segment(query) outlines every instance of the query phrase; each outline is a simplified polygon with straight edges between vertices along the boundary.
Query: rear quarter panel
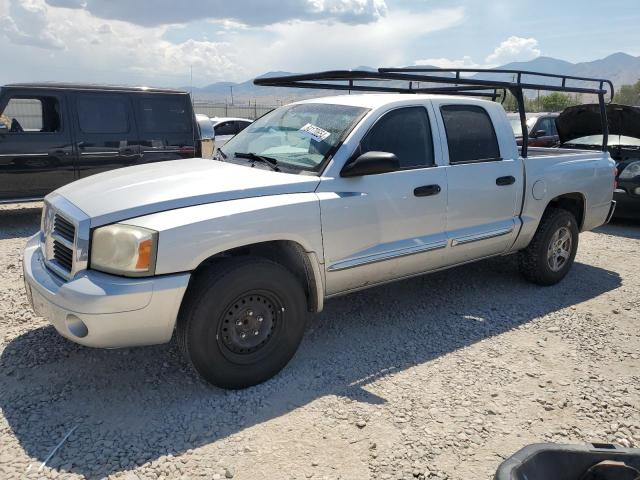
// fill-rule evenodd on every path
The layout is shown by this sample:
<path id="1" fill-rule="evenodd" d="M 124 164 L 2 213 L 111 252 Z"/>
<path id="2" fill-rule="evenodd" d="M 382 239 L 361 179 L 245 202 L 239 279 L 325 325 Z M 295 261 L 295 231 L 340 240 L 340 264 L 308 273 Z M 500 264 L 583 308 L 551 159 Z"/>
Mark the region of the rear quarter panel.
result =
<path id="1" fill-rule="evenodd" d="M 521 217 L 523 224 L 521 232 L 512 249 L 516 250 L 524 248 L 530 243 L 545 210 L 552 200 L 562 195 L 576 193 L 583 197 L 585 205 L 584 220 L 580 227 L 580 231 L 587 231 L 603 224 L 609 211 L 613 194 L 614 174 L 615 163 L 606 152 L 585 152 L 569 153 L 561 149 L 545 149 L 545 154 L 524 159 L 526 176 L 526 182 L 523 209 Z"/>

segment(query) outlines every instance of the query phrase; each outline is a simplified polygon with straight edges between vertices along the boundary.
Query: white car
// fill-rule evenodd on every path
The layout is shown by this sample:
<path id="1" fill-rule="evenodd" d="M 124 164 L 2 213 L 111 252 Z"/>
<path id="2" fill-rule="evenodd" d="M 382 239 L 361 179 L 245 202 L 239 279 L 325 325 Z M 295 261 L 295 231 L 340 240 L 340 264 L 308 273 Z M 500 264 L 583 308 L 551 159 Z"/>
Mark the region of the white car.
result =
<path id="1" fill-rule="evenodd" d="M 215 151 L 215 134 L 212 121 L 208 116 L 201 114 L 196 114 L 195 116 L 200 132 L 202 153 L 201 154 L 203 158 L 212 158 Z"/>
<path id="2" fill-rule="evenodd" d="M 528 157 L 521 157 L 506 113 L 498 103 L 456 96 L 388 94 L 372 95 L 357 94 L 307 100 L 277 108 L 256 121 L 220 148 L 218 160 L 192 159 L 131 167 L 96 175 L 63 187 L 46 198 L 41 231 L 28 241 L 23 261 L 27 293 L 37 314 L 48 318 L 62 336 L 84 345 L 111 348 L 168 342 L 176 332 L 179 344 L 197 371 L 211 383 L 228 388 L 243 388 L 269 379 L 286 365 L 301 341 L 309 312 L 320 312 L 326 299 L 366 288 L 490 257 L 519 253 L 521 271 L 529 281 L 552 286 L 566 276 L 574 261 L 579 233 L 602 225 L 611 217 L 615 166 L 607 151 L 531 149 Z"/>
<path id="3" fill-rule="evenodd" d="M 215 132 L 216 143 L 216 147 L 219 148 L 225 144 L 230 139 L 238 133 L 243 130 L 254 121 L 250 119 L 230 117 L 211 117 Z"/>

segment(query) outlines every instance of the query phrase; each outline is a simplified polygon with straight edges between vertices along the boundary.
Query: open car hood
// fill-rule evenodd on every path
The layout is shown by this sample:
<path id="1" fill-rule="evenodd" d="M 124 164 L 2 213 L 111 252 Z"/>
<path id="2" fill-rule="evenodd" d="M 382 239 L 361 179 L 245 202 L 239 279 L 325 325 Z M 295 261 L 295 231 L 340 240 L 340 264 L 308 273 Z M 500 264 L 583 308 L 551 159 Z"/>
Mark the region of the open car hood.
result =
<path id="1" fill-rule="evenodd" d="M 600 115 L 600 108 L 598 104 L 585 104 L 566 108 L 556 119 L 556 124 L 561 144 L 583 137 L 602 134 Z M 606 105 L 609 130 L 609 135 L 621 135 L 640 139 L 640 108 L 615 104 Z"/>

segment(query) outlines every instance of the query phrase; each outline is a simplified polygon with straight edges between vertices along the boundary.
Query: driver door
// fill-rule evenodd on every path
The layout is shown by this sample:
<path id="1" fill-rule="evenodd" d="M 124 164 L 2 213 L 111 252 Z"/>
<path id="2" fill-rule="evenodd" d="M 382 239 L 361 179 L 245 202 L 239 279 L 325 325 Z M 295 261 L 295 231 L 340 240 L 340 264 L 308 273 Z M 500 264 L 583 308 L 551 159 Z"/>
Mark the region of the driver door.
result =
<path id="1" fill-rule="evenodd" d="M 383 151 L 393 153 L 400 159 L 401 170 L 387 173 L 349 178 L 323 178 L 317 190 L 320 199 L 326 278 L 326 294 L 332 295 L 423 272 L 442 266 L 447 242 L 445 224 L 447 200 L 447 180 L 439 149 L 434 149 L 434 121 L 430 104 L 395 108 L 382 114 L 375 122 L 361 142 L 355 155 L 371 151 Z"/>

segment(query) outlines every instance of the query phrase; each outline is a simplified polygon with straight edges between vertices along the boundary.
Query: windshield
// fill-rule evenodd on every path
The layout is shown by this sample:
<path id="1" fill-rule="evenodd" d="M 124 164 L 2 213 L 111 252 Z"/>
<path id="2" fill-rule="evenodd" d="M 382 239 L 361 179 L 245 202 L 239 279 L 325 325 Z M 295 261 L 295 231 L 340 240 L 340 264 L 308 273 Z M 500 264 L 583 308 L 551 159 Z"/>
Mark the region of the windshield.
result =
<path id="1" fill-rule="evenodd" d="M 231 161 L 252 162 L 248 159 L 235 157 L 239 153 L 245 154 L 249 153 L 271 158 L 276 160 L 279 167 L 305 171 L 319 171 L 325 161 L 367 111 L 365 108 L 351 106 L 327 104 L 306 103 L 283 106 L 263 116 L 230 140 L 220 149 L 227 160 Z"/>
<path id="2" fill-rule="evenodd" d="M 510 117 L 509 120 L 515 136 L 517 137 L 522 136 L 521 122 L 519 117 Z M 529 130 L 535 125 L 537 118 L 529 118 L 526 122 Z"/>
<path id="3" fill-rule="evenodd" d="M 626 136 L 610 135 L 608 139 L 608 146 L 640 146 L 640 139 Z M 600 133 L 600 135 L 591 135 L 582 137 L 566 142 L 566 144 L 585 145 L 602 145 L 603 137 Z"/>

